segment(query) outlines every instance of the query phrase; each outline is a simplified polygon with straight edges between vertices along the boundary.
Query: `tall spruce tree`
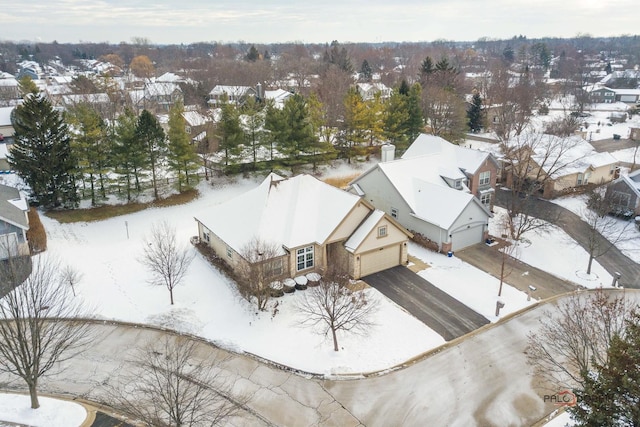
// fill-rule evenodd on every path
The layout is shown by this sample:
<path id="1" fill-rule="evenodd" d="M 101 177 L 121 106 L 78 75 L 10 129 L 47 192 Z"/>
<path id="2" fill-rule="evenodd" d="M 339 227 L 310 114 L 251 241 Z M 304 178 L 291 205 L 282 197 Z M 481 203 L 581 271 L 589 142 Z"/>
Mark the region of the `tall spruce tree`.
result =
<path id="1" fill-rule="evenodd" d="M 409 141 L 412 141 L 418 137 L 424 130 L 424 124 L 423 113 L 420 105 L 421 103 L 421 95 L 422 89 L 420 83 L 415 83 L 411 87 L 407 96 L 406 104 L 408 117 L 406 124 L 406 134 Z"/>
<path id="2" fill-rule="evenodd" d="M 78 202 L 74 173 L 76 169 L 76 161 L 72 154 L 68 126 L 61 115 L 43 95 L 37 94 L 32 94 L 25 97 L 24 103 L 16 108 L 13 117 L 13 126 L 15 130 L 14 145 L 8 156 L 11 166 L 30 188 L 30 196 L 33 201 L 47 208 L 56 207 L 75 207 Z"/>
<path id="3" fill-rule="evenodd" d="M 568 409 L 577 426 L 640 426 L 640 316 L 639 312 L 635 312 L 627 319 L 625 332 L 623 336 L 615 335 L 611 341 L 607 354 L 607 364 L 596 366 L 594 372 L 585 372 L 581 374 L 585 384 L 584 389 L 575 390 L 577 405 Z"/>
<path id="4" fill-rule="evenodd" d="M 113 138 L 113 144 L 112 165 L 115 172 L 123 176 L 124 180 L 127 201 L 131 201 L 132 185 L 132 179 L 134 179 L 135 188 L 137 192 L 141 192 L 140 179 L 142 174 L 146 167 L 146 148 L 143 144 L 143 140 L 136 138 L 137 117 L 131 109 L 127 108 L 116 120 Z"/>
<path id="5" fill-rule="evenodd" d="M 220 107 L 221 112 L 220 119 L 217 125 L 216 133 L 219 143 L 219 148 L 224 151 L 225 166 L 229 165 L 229 160 L 241 153 L 241 145 L 244 141 L 244 133 L 241 126 L 239 113 L 235 106 L 228 102 L 225 94 L 222 99 Z"/>
<path id="6" fill-rule="evenodd" d="M 309 153 L 317 140 L 313 127 L 310 121 L 309 113 L 305 98 L 298 93 L 286 100 L 282 112 L 282 123 L 284 126 L 278 140 L 278 146 L 280 151 L 289 157 L 299 158 L 301 154 Z"/>
<path id="7" fill-rule="evenodd" d="M 138 118 L 135 135 L 141 144 L 143 144 L 146 150 L 147 157 L 146 159 L 148 167 L 151 171 L 154 196 L 155 200 L 159 198 L 157 178 L 159 166 L 166 157 L 166 141 L 165 134 L 161 126 L 155 116 L 145 109 Z"/>
<path id="8" fill-rule="evenodd" d="M 257 160 L 258 148 L 263 144 L 264 130 L 264 118 L 263 105 L 257 101 L 254 97 L 249 97 L 243 107 L 243 110 L 246 120 L 243 125 L 243 129 L 245 133 L 245 142 L 250 146 L 252 153 L 253 169 L 256 170 L 257 166 Z"/>
<path id="9" fill-rule="evenodd" d="M 467 112 L 468 124 L 469 130 L 472 132 L 479 132 L 482 127 L 482 98 L 478 93 L 474 93 L 471 104 Z"/>
<path id="10" fill-rule="evenodd" d="M 88 104 L 80 103 L 71 108 L 69 112 L 69 120 L 72 126 L 72 151 L 78 163 L 78 171 L 84 185 L 88 181 L 92 206 L 96 204 L 96 183 L 98 184 L 101 197 L 106 199 L 105 178 L 108 171 L 108 162 L 111 151 L 109 140 L 107 136 L 107 126 L 96 110 Z"/>
<path id="11" fill-rule="evenodd" d="M 198 155 L 195 150 L 195 146 L 191 144 L 190 138 L 186 131 L 186 122 L 183 116 L 184 108 L 182 102 L 177 102 L 171 109 L 169 114 L 168 145 L 168 151 L 167 158 L 169 168 L 178 176 L 178 189 L 181 193 L 184 186 L 191 189 L 197 182 L 199 166 L 200 168 Z"/>

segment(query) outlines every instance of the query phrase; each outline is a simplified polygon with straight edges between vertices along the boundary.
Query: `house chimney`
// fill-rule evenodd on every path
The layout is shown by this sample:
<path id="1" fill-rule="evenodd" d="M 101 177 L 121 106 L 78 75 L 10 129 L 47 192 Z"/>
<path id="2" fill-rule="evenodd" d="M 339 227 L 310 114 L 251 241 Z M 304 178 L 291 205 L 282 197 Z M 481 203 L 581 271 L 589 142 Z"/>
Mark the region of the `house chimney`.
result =
<path id="1" fill-rule="evenodd" d="M 259 100 L 263 100 L 264 98 L 263 88 L 261 83 L 257 83 L 256 86 L 256 93 L 257 97 Z"/>
<path id="2" fill-rule="evenodd" d="M 395 146 L 392 144 L 384 144 L 381 148 L 381 162 L 386 162 L 393 161 L 395 157 Z"/>

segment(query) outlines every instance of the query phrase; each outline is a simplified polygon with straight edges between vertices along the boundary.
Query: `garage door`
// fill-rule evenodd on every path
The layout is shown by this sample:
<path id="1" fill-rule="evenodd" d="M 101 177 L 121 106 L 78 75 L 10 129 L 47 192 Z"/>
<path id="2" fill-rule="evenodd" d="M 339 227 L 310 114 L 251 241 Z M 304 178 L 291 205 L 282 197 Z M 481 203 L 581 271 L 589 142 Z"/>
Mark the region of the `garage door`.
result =
<path id="1" fill-rule="evenodd" d="M 393 267 L 400 264 L 400 244 L 397 244 L 372 251 L 366 253 L 361 255 L 361 265 L 360 269 L 361 277 Z"/>
<path id="2" fill-rule="evenodd" d="M 621 102 L 632 103 L 636 102 L 637 98 L 635 95 L 622 95 L 620 99 Z"/>
<path id="3" fill-rule="evenodd" d="M 452 250 L 460 250 L 472 245 L 482 242 L 483 234 L 483 226 L 482 225 L 461 230 L 456 232 L 452 234 Z"/>

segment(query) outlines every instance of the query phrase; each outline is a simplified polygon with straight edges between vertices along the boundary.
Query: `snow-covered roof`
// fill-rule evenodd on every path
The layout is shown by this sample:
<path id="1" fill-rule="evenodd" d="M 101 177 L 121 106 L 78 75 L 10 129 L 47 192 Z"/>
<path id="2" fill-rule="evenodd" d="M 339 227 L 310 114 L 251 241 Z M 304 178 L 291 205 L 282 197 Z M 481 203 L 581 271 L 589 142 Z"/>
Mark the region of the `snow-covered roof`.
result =
<path id="1" fill-rule="evenodd" d="M 156 82 L 165 82 L 178 83 L 183 81 L 184 79 L 181 77 L 175 74 L 170 72 L 167 72 L 162 75 L 156 78 Z"/>
<path id="2" fill-rule="evenodd" d="M 30 227 L 25 213 L 28 209 L 28 204 L 23 194 L 16 188 L 0 184 L 0 219 L 13 225 L 26 230 Z"/>
<path id="3" fill-rule="evenodd" d="M 623 180 L 636 194 L 640 198 L 640 169 L 632 172 L 627 175 L 621 175 L 617 181 Z"/>
<path id="4" fill-rule="evenodd" d="M 11 106 L 12 107 L 0 107 L 0 126 L 11 126 L 11 113 L 15 107 Z"/>
<path id="5" fill-rule="evenodd" d="M 265 90 L 264 95 L 265 99 L 269 99 L 274 101 L 277 107 L 282 107 L 287 99 L 294 95 L 290 92 L 282 89 L 277 89 L 275 90 Z"/>
<path id="6" fill-rule="evenodd" d="M 438 136 L 424 134 L 420 134 L 409 147 L 403 155 L 402 159 L 414 158 L 428 155 L 434 157 L 438 156 L 437 164 L 460 168 L 470 173 L 474 173 L 490 155 L 488 153 L 463 147 L 453 144 Z"/>
<path id="7" fill-rule="evenodd" d="M 428 222 L 436 225 L 444 229 L 449 229 L 465 208 L 476 200 L 474 196 L 468 192 L 456 190 L 431 183 L 414 177 L 411 181 L 411 188 L 405 189 L 403 197 L 412 208 L 413 215 Z"/>
<path id="8" fill-rule="evenodd" d="M 377 210 L 373 211 L 348 239 L 345 244 L 345 248 L 352 253 L 361 245 L 364 240 L 376 226 L 380 220 L 384 217 L 384 212 Z"/>
<path id="9" fill-rule="evenodd" d="M 80 103 L 85 103 L 98 104 L 109 103 L 111 102 L 108 94 L 104 93 L 96 93 L 92 94 L 80 94 L 64 95 L 62 98 L 62 102 L 66 105 L 72 105 Z"/>
<path id="10" fill-rule="evenodd" d="M 180 87 L 175 83 L 162 82 L 158 83 L 146 83 L 144 91 L 145 91 L 145 95 L 150 96 L 164 96 L 171 95 L 175 90 L 181 91 Z"/>
<path id="11" fill-rule="evenodd" d="M 267 242 L 272 242 L 287 248 L 292 248 L 315 243 L 323 244 L 345 217 L 360 201 L 359 197 L 331 186 L 309 175 L 304 174 L 289 178 L 282 178 L 272 172 L 259 186 L 233 199 L 208 209 L 197 216 L 197 219 L 236 251 L 240 253 L 245 245 L 255 237 Z M 282 248 L 281 254 L 285 253 Z"/>
<path id="12" fill-rule="evenodd" d="M 461 179 L 465 177 L 459 169 L 447 167 L 440 162 L 440 157 L 436 154 L 427 154 L 427 155 L 381 163 L 375 166 L 380 169 L 411 209 L 414 215 L 430 223 L 437 225 L 442 228 L 448 229 L 466 206 L 474 201 L 475 197 L 467 191 L 452 188 L 442 179 L 443 174 L 454 175 L 446 178 Z"/>
<path id="13" fill-rule="evenodd" d="M 227 94 L 229 96 L 233 96 L 237 97 L 239 96 L 243 96 L 249 91 L 254 89 L 249 86 L 243 86 L 221 85 L 217 85 L 210 91 L 209 95 L 212 96 Z"/>
<path id="14" fill-rule="evenodd" d="M 585 173 L 589 167 L 596 168 L 616 164 L 617 160 L 608 152 L 598 152 L 585 140 L 579 136 L 561 137 L 546 134 L 531 136 L 524 135 L 512 139 L 506 144 L 515 146 L 522 145 L 518 138 L 530 139 L 533 143 L 529 144 L 525 142 L 526 146 L 533 148 L 534 152 L 532 159 L 553 179 L 578 173 Z"/>
<path id="15" fill-rule="evenodd" d="M 183 111 L 182 115 L 186 122 L 191 126 L 201 126 L 207 123 L 212 121 L 212 118 L 204 115 L 196 111 Z"/>

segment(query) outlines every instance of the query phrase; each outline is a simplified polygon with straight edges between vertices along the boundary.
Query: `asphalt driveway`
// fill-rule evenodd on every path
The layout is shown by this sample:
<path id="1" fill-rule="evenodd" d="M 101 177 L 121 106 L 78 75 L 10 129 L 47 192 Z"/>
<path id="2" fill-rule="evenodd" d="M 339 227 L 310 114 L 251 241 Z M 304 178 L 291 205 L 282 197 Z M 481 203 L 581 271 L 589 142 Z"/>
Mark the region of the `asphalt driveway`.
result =
<path id="1" fill-rule="evenodd" d="M 459 337 L 475 330 L 484 325 L 489 323 L 488 319 L 474 311 L 427 281 L 404 266 L 399 266 L 365 277 L 361 279 L 388 297 L 439 334 L 447 341 Z"/>

